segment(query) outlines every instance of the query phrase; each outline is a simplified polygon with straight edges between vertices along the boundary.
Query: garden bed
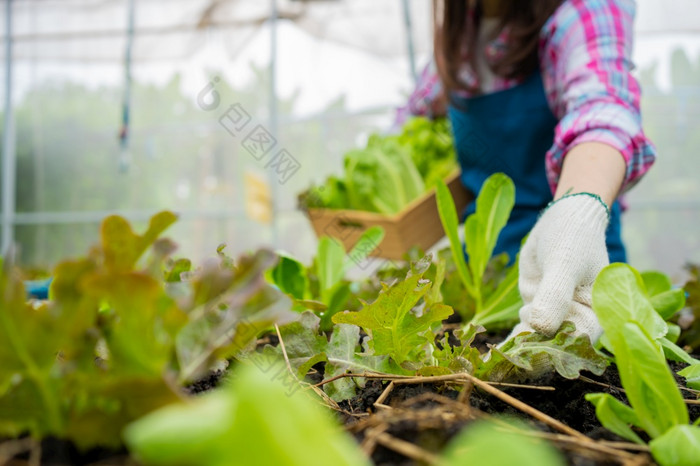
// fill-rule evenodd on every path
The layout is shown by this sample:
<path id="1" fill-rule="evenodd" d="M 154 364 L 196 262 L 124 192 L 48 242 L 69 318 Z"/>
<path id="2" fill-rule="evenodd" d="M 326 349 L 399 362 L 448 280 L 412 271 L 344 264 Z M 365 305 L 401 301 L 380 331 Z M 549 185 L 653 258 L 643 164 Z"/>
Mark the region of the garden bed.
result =
<path id="1" fill-rule="evenodd" d="M 653 464 L 653 458 L 664 466 L 692 466 L 700 456 L 699 360 L 692 358 L 700 332 L 697 278 L 680 290 L 661 272 L 640 273 L 624 263 L 603 268 L 592 288 L 592 308 L 605 332 L 597 348 L 568 321 L 552 336 L 524 332 L 505 341 L 523 303 L 518 292 L 518 269 L 504 257 L 491 257 L 499 230 L 507 219 L 515 189 L 505 176 L 494 176 L 485 184 L 466 235 L 468 264 L 457 232 L 457 215 L 446 185 L 437 185 L 437 203 L 451 247 L 432 256 L 417 254 L 356 282 L 346 279 L 345 272 L 372 252 L 365 248 L 348 250 L 328 237 L 321 238 L 315 259 L 308 267 L 292 257 L 264 250 L 233 260 L 219 248 L 216 259 L 196 268 L 186 259 L 170 259 L 175 244 L 158 236 L 176 217 L 167 211 L 154 217 L 144 235 L 136 235 L 124 219 L 110 216 L 102 225 L 101 242 L 86 257 L 62 262 L 55 270 L 48 301 L 27 301 L 19 271 L 4 263 L 0 271 L 0 405 L 0 463 L 24 465 L 143 464 L 164 465 L 279 464 L 305 466 L 313 455 L 325 464 L 376 465 L 488 463 L 494 454 L 511 453 L 501 464 L 560 465 L 562 456 L 569 464 Z M 362 236 L 369 244 L 380 244 L 383 232 L 370 228 Z"/>

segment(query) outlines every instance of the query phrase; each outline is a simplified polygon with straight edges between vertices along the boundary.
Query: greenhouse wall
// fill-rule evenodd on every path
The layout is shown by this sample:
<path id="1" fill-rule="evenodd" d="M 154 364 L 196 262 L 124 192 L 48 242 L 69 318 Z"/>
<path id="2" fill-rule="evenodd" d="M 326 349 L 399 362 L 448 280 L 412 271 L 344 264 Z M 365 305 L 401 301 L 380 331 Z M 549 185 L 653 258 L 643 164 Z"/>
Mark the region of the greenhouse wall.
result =
<path id="1" fill-rule="evenodd" d="M 152 214 L 163 209 L 175 210 L 182 218 L 169 233 L 180 245 L 179 254 L 198 260 L 213 254 L 222 242 L 233 255 L 264 246 L 283 249 L 307 260 L 317 242 L 307 219 L 296 208 L 297 193 L 341 169 L 344 152 L 363 143 L 370 133 L 390 130 L 395 107 L 402 104 L 413 86 L 413 72 L 428 60 L 431 52 L 431 2 L 424 0 L 267 1 L 131 0 L 15 0 L 3 5 L 2 24 L 11 23 L 11 56 L 2 48 L 2 78 L 11 70 L 11 96 L 0 90 L 3 103 L 11 99 L 16 144 L 14 190 L 1 186 L 4 197 L 13 190 L 14 203 L 2 213 L 22 266 L 48 270 L 60 259 L 82 253 L 97 239 L 99 220 L 111 213 L 120 213 L 142 227 Z M 632 264 L 641 269 L 657 268 L 681 279 L 685 262 L 700 262 L 700 159 L 695 155 L 700 144 L 700 30 L 694 20 L 700 13 L 700 4 L 690 1 L 639 0 L 635 51 L 636 73 L 644 90 L 642 105 L 645 130 L 658 148 L 658 161 L 650 173 L 627 197 L 624 232 Z M 284 174 L 268 160 L 282 150 L 297 165 Z M 10 236 L 4 235 L 3 248 L 9 245 Z"/>

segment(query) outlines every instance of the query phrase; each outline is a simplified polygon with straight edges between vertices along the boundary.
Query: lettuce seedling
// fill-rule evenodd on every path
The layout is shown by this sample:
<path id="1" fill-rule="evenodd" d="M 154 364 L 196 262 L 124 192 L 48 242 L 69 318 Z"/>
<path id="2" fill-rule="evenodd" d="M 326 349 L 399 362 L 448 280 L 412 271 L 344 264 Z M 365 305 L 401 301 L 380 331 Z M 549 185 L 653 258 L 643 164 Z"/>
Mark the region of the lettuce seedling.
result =
<path id="1" fill-rule="evenodd" d="M 307 209 L 314 208 L 350 209 L 391 214 L 397 213 L 412 201 L 437 183 L 456 171 L 458 166 L 447 119 L 435 120 L 418 117 L 407 121 L 400 135 L 371 135 L 365 148 L 351 150 L 344 155 L 345 172 L 340 176 L 330 176 L 322 186 L 313 186 L 298 196 L 300 207 Z"/>
<path id="2" fill-rule="evenodd" d="M 436 301 L 436 295 L 430 293 L 433 284 L 422 277 L 431 264 L 431 256 L 427 256 L 416 264 L 405 280 L 394 284 L 390 287 L 385 287 L 374 302 L 366 305 L 359 312 L 347 312 L 336 314 L 333 318 L 333 322 L 339 324 L 352 324 L 362 327 L 370 337 L 369 346 L 376 355 L 388 355 L 399 365 L 421 360 L 426 347 L 433 344 L 434 334 L 431 330 L 434 326 L 440 326 L 441 322 L 455 312 L 452 308 Z M 420 314 L 414 312 L 414 308 L 422 298 L 424 305 Z"/>
<path id="3" fill-rule="evenodd" d="M 320 329 L 320 319 L 310 311 L 305 311 L 299 320 L 280 327 L 280 336 L 285 346 L 286 356 L 298 379 L 303 380 L 313 365 L 324 363 L 324 381 L 345 373 L 361 373 L 372 372 L 377 373 L 410 374 L 403 370 L 386 355 L 376 356 L 369 348 L 360 346 L 360 328 L 355 325 L 340 324 L 334 325 L 330 340 Z M 341 378 L 323 385 L 324 390 L 335 402 L 355 397 L 357 386 L 364 386 L 364 378 Z M 269 346 L 264 347 L 263 354 L 269 358 L 283 358 L 281 346 Z"/>
<path id="4" fill-rule="evenodd" d="M 526 378 L 553 369 L 562 376 L 568 379 L 577 379 L 584 370 L 599 375 L 603 373 L 608 365 L 607 359 L 594 349 L 587 335 L 575 335 L 575 325 L 570 322 L 565 322 L 554 337 L 547 337 L 538 333 L 530 333 L 517 336 L 509 340 L 501 347 L 493 347 L 490 352 L 490 356 L 487 361 L 479 361 L 474 375 L 481 379 L 496 381 L 516 379 L 522 377 Z"/>
<path id="5" fill-rule="evenodd" d="M 593 308 L 605 332 L 608 347 L 614 353 L 622 384 L 630 406 L 625 405 L 606 394 L 589 394 L 585 398 L 595 404 L 597 417 L 605 427 L 625 438 L 638 443 L 643 443 L 639 436 L 631 429 L 630 425 L 644 430 L 653 439 L 650 445 L 655 458 L 661 465 L 683 465 L 685 454 L 673 453 L 674 448 L 680 451 L 692 451 L 697 459 L 699 428 L 688 426 L 689 419 L 687 409 L 665 357 L 662 343 L 668 327 L 650 299 L 646 282 L 653 293 L 659 289 L 653 285 L 659 283 L 658 277 L 652 281 L 649 274 L 646 279 L 631 267 L 625 264 L 612 264 L 601 271 L 593 287 Z"/>
<path id="6" fill-rule="evenodd" d="M 475 307 L 473 315 L 469 317 L 471 323 L 488 327 L 517 320 L 517 313 L 522 304 L 518 288 L 518 271 L 517 260 L 507 273 L 505 278 L 490 295 L 485 296 L 486 287 L 484 281 L 484 275 L 501 230 L 505 227 L 514 204 L 515 188 L 511 179 L 502 173 L 496 173 L 486 180 L 476 201 L 476 211 L 468 217 L 464 224 L 464 231 L 466 251 L 469 256 L 469 264 L 465 258 L 465 250 L 460 240 L 458 228 L 459 222 L 455 205 L 448 188 L 444 183 L 437 183 L 437 205 L 442 224 L 449 241 L 453 259 L 465 290 L 473 298 Z"/>
<path id="7" fill-rule="evenodd" d="M 697 426 L 683 425 L 678 425 L 671 428 L 664 434 L 652 440 L 649 444 L 654 459 L 662 466 L 688 466 L 697 464 L 700 457 L 700 430 Z"/>
<path id="8" fill-rule="evenodd" d="M 332 328 L 332 316 L 344 309 L 351 296 L 350 283 L 346 278 L 348 271 L 357 264 L 362 264 L 383 239 L 384 229 L 375 225 L 364 232 L 350 251 L 346 252 L 342 244 L 338 240 L 325 236 L 319 239 L 317 253 L 311 266 L 307 267 L 297 260 L 283 253 L 279 253 L 279 260 L 276 266 L 267 273 L 268 280 L 296 301 L 296 309 L 302 311 L 307 309 L 316 311 L 321 318 L 321 329 L 329 332 Z"/>

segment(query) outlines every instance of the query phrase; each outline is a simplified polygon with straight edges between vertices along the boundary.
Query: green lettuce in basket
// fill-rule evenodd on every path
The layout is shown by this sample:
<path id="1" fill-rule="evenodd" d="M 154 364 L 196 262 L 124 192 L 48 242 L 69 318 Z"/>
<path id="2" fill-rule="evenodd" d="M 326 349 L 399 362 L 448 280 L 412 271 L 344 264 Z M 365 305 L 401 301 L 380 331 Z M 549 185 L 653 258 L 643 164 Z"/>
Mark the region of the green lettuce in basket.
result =
<path id="1" fill-rule="evenodd" d="M 376 134 L 371 135 L 365 148 L 351 150 L 345 154 L 343 176 L 330 176 L 323 185 L 312 187 L 299 196 L 300 206 L 305 209 L 314 208 L 347 209 L 374 212 L 390 215 L 401 211 L 405 206 L 458 169 L 448 123 L 444 120 L 433 121 L 419 117 L 408 121 L 399 135 L 384 136 Z"/>

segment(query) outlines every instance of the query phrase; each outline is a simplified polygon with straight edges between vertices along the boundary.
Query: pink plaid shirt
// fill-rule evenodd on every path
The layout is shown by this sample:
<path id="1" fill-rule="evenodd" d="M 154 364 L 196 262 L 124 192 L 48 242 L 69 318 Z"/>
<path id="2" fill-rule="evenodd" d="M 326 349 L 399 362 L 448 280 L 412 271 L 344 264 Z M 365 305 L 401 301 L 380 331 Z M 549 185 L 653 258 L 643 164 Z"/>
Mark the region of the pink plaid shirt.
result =
<path id="1" fill-rule="evenodd" d="M 594 141 L 608 144 L 620 151 L 626 161 L 627 169 L 623 190 L 629 189 L 648 171 L 655 159 L 655 149 L 643 132 L 640 113 L 640 86 L 631 73 L 633 66 L 631 61 L 633 24 L 636 3 L 632 0 L 566 0 L 552 15 L 541 30 L 539 51 L 541 72 L 549 105 L 558 122 L 552 146 L 546 154 L 546 170 L 551 189 L 555 190 L 561 171 L 563 159 L 569 150 L 579 143 Z M 417 85 L 406 106 L 398 109 L 396 122 L 400 124 L 410 115 L 431 116 L 431 103 L 442 91 L 435 64 L 431 63 L 423 70 Z M 497 60 L 508 35 L 506 29 L 484 50 L 488 60 Z M 497 77 L 493 91 L 504 90 L 517 85 L 519 81 Z M 479 84 L 477 76 L 465 67 L 463 75 L 466 81 Z"/>

